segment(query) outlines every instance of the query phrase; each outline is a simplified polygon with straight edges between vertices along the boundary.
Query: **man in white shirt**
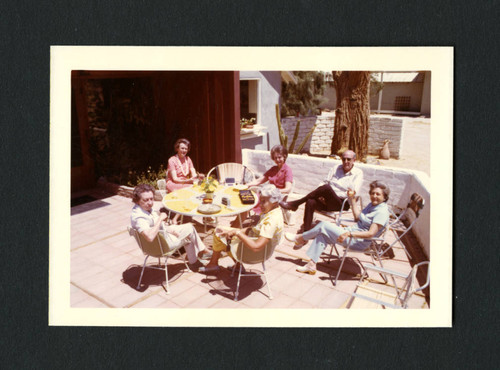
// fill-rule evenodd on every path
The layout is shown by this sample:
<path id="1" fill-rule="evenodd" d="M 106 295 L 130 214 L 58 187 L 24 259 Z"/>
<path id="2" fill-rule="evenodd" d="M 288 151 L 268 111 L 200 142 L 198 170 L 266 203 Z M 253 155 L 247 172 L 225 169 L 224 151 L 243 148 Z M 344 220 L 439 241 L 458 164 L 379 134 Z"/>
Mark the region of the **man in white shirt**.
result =
<path id="1" fill-rule="evenodd" d="M 184 246 L 185 247 L 189 263 L 193 266 L 198 260 L 198 258 L 206 259 L 210 259 L 211 255 L 207 250 L 204 244 L 193 225 L 190 223 L 179 225 L 164 226 L 163 222 L 167 217 L 167 213 L 161 212 L 153 211 L 154 199 L 154 189 L 151 185 L 145 184 L 140 184 L 133 190 L 133 201 L 135 205 L 132 210 L 131 219 L 131 226 L 144 236 L 146 240 L 153 241 L 159 232 L 162 232 L 165 238 L 171 247 L 177 243 L 180 243 L 183 239 L 188 238 L 190 242 Z"/>
<path id="2" fill-rule="evenodd" d="M 340 211 L 343 202 L 347 197 L 347 191 L 359 192 L 363 182 L 363 175 L 362 170 L 353 167 L 357 155 L 351 150 L 346 150 L 342 155 L 342 165 L 339 165 L 333 173 L 332 177 L 327 179 L 316 189 L 308 194 L 304 197 L 294 201 L 286 202 L 280 202 L 280 207 L 294 211 L 303 203 L 306 203 L 304 214 L 303 232 L 307 231 L 311 229 L 314 212 L 317 210 L 326 211 Z M 350 208 L 348 202 L 345 211 Z"/>

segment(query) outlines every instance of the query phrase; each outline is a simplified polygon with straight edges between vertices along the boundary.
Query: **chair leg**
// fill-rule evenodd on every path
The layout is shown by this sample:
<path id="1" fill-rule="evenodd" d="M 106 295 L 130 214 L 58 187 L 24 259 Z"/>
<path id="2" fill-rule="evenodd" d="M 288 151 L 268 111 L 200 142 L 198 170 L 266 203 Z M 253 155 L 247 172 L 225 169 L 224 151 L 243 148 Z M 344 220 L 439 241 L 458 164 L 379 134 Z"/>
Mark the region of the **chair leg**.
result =
<path id="1" fill-rule="evenodd" d="M 235 294 L 235 296 L 234 301 L 238 301 L 239 288 L 242 271 L 242 267 L 243 265 L 240 261 L 240 269 L 238 277 L 237 288 Z"/>
<path id="2" fill-rule="evenodd" d="M 269 282 L 268 282 L 266 270 L 264 261 L 263 263 L 262 261 L 263 273 L 264 271 L 265 282 L 268 288 L 269 296 L 270 299 L 273 299 L 273 297 Z"/>
<path id="3" fill-rule="evenodd" d="M 339 258 L 340 258 L 340 256 L 337 248 L 335 244 L 336 243 L 332 243 L 331 245 L 331 249 L 329 255 L 327 263 L 331 263 L 330 262 L 332 258 L 333 250 L 334 248 L 336 252 L 336 256 Z"/>
<path id="4" fill-rule="evenodd" d="M 169 287 L 168 269 L 168 256 L 165 256 L 165 269 L 166 287 L 166 294 L 170 294 Z"/>
<path id="5" fill-rule="evenodd" d="M 335 280 L 334 284 L 336 287 L 338 279 L 338 278 L 340 274 L 344 263 L 347 255 L 348 248 L 347 247 L 342 258 L 340 267 L 339 267 Z"/>
<path id="6" fill-rule="evenodd" d="M 142 279 L 143 275 L 147 260 L 149 256 L 146 256 L 145 260 L 144 261 L 143 266 L 140 277 L 138 284 L 136 289 L 139 289 L 140 287 L 140 286 Z"/>
<path id="7" fill-rule="evenodd" d="M 399 242 L 400 246 L 401 245 L 407 256 L 411 261 L 412 257 L 408 251 L 406 247 L 402 241 L 398 236 L 395 230 L 393 230 L 393 232 L 397 239 L 396 242 Z M 393 243 L 392 245 L 396 244 L 397 243 Z"/>
<path id="8" fill-rule="evenodd" d="M 188 272 L 192 272 L 192 271 L 189 266 L 186 260 L 186 258 L 187 252 L 186 255 L 183 256 L 183 261 Z"/>
<path id="9" fill-rule="evenodd" d="M 380 268 L 384 268 L 380 255 L 376 247 L 377 246 L 372 245 L 371 247 L 373 251 L 370 255 L 375 266 L 376 262 L 373 256 L 375 255 L 379 264 L 382 267 Z M 388 282 L 387 278 L 384 274 L 380 273 L 379 274 L 382 278 L 385 284 L 389 283 Z M 396 286 L 396 283 L 394 277 L 392 276 L 393 281 Z"/>

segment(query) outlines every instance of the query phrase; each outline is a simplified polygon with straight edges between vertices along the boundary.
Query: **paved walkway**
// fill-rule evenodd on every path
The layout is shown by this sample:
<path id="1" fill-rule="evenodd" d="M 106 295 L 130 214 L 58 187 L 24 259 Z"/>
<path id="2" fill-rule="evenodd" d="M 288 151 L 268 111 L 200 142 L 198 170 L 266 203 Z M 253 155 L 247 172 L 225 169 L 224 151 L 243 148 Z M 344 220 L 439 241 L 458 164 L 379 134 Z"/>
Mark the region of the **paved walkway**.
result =
<path id="1" fill-rule="evenodd" d="M 267 288 L 260 277 L 242 279 L 239 302 L 233 300 L 238 277 L 231 277 L 227 269 L 216 275 L 207 275 L 186 271 L 182 261 L 169 259 L 168 267 L 171 294 L 167 295 L 163 287 L 165 280 L 164 271 L 146 270 L 141 289 L 136 288 L 144 257 L 135 241 L 126 230 L 132 205 L 131 199 L 116 195 L 108 196 L 97 189 L 89 194 L 101 199 L 71 208 L 71 271 L 70 275 L 71 295 L 71 307 L 93 307 L 206 308 L 346 308 L 355 289 L 361 269 L 352 259 L 348 259 L 336 287 L 332 282 L 340 263 L 338 259 L 321 263 L 317 274 L 313 276 L 297 273 L 295 269 L 304 264 L 303 260 L 307 246 L 297 251 L 293 250 L 291 243 L 285 240 L 266 264 L 270 285 L 275 299 L 269 299 Z M 402 272 L 408 273 L 417 257 L 411 263 L 402 249 L 396 249 L 396 258 L 384 262 L 386 267 Z M 195 218 L 195 224 L 207 246 L 211 246 L 213 228 L 204 233 L 203 228 Z M 428 308 L 424 295 L 416 295 L 410 302 L 410 308 Z M 295 226 L 287 227 L 286 231 L 296 232 L 302 218 L 303 206 L 296 212 L 297 222 Z M 380 278 L 373 274 L 370 285 L 385 290 L 391 288 L 378 283 Z M 221 265 L 226 267 L 232 264 L 232 260 L 226 256 L 221 261 Z M 405 241 L 412 250 L 419 250 L 411 240 Z M 362 262 L 370 262 L 370 257 L 363 254 L 359 257 Z M 261 266 L 255 265 L 246 270 L 255 271 L 260 270 Z M 354 301 L 355 306 L 370 307 L 361 302 Z M 394 236 L 389 234 L 388 240 L 393 240 Z M 322 215 L 317 219 L 329 219 Z M 155 210 L 161 206 L 157 202 Z"/>

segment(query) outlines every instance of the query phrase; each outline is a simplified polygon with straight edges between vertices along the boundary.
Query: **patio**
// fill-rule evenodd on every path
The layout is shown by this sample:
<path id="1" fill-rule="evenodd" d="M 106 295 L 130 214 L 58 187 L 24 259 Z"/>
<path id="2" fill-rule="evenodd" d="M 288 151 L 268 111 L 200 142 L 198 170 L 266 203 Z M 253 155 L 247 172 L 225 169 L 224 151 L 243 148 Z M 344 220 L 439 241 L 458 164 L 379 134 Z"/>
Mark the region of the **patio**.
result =
<path id="1" fill-rule="evenodd" d="M 292 249 L 292 244 L 284 239 L 266 265 L 268 276 L 274 299 L 270 300 L 267 295 L 268 291 L 261 278 L 241 278 L 239 302 L 233 301 L 238 276 L 231 277 L 230 271 L 224 269 L 217 275 L 207 275 L 186 271 L 182 260 L 169 259 L 169 270 L 170 294 L 167 295 L 162 285 L 165 281 L 164 271 L 146 269 L 140 292 L 136 288 L 144 257 L 134 239 L 130 237 L 126 229 L 130 222 L 130 212 L 133 205 L 130 198 L 107 193 L 99 187 L 84 195 L 97 199 L 71 208 L 71 226 L 70 305 L 74 308 L 228 308 L 236 309 L 245 308 L 346 308 L 359 280 L 360 266 L 348 257 L 336 287 L 332 283 L 341 261 L 334 258 L 329 264 L 325 262 L 319 264 L 317 274 L 312 276 L 298 273 L 294 269 L 303 265 L 307 246 L 297 251 Z M 395 249 L 395 259 L 384 259 L 384 267 L 408 274 L 412 265 L 426 259 L 415 238 L 411 235 L 403 240 L 412 257 L 411 262 L 402 248 Z M 429 308 L 429 288 L 422 294 L 413 295 L 408 308 Z M 198 231 L 208 247 L 212 245 L 212 228 L 205 233 L 202 225 L 195 219 Z M 302 223 L 303 205 L 297 210 L 295 226 L 285 226 L 285 231 L 295 233 Z M 391 287 L 376 283 L 381 280 L 378 275 L 370 274 L 370 284 L 381 291 Z M 352 304 L 352 308 L 378 308 L 372 304 L 356 299 Z M 222 267 L 232 266 L 232 260 L 226 256 L 219 261 Z M 371 262 L 370 255 L 356 255 L 363 262 Z M 247 271 L 260 270 L 262 265 L 248 266 Z M 328 217 L 317 214 L 317 220 L 332 220 Z M 395 239 L 392 234 L 387 237 L 389 243 Z M 221 219 L 221 223 L 227 223 L 231 219 Z M 156 263 L 155 259 L 150 258 L 147 263 Z M 154 209 L 161 208 L 158 201 Z"/>

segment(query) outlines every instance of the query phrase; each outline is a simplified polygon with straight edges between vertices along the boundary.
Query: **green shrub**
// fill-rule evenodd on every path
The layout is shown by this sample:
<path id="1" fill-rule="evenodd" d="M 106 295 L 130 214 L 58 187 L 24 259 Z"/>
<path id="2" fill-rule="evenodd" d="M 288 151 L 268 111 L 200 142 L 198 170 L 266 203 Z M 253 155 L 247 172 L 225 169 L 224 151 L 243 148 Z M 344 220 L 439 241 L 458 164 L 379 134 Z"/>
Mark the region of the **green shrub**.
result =
<path id="1" fill-rule="evenodd" d="M 157 171 L 153 171 L 150 165 L 146 172 L 142 172 L 139 174 L 135 171 L 129 171 L 129 180 L 127 183 L 128 186 L 134 187 L 140 184 L 148 184 L 152 186 L 156 189 L 158 189 L 157 180 L 161 179 L 165 179 L 166 175 L 166 169 L 161 164 Z"/>

